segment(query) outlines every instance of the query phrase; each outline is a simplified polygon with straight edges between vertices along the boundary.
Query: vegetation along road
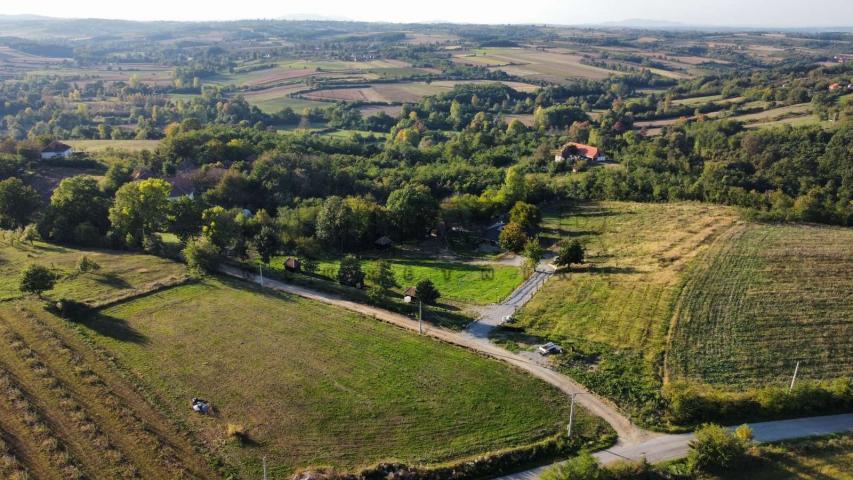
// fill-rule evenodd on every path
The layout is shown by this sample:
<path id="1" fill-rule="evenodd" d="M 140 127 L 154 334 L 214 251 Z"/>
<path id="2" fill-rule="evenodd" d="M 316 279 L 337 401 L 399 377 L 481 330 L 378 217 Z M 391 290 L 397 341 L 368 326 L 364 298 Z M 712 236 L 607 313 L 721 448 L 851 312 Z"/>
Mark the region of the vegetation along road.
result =
<path id="1" fill-rule="evenodd" d="M 756 441 L 764 443 L 844 432 L 853 432 L 853 414 L 836 415 L 754 423 L 750 424 Z M 640 460 L 644 458 L 652 463 L 656 463 L 681 458 L 687 455 L 690 441 L 695 437 L 692 433 L 660 435 L 635 445 L 618 445 L 612 448 L 598 452 L 593 455 L 602 463 L 607 464 L 623 460 Z M 501 477 L 496 480 L 531 480 L 537 478 L 551 466 L 549 465 Z"/>

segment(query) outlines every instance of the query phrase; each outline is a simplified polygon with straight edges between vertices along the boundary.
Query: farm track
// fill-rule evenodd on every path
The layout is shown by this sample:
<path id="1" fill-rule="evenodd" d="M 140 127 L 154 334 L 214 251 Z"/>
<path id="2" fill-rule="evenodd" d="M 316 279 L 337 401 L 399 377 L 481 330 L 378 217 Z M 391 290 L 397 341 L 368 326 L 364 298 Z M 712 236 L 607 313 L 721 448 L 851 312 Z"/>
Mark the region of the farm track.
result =
<path id="1" fill-rule="evenodd" d="M 87 478 L 216 478 L 216 474 L 210 470 L 188 440 L 174 433 L 175 429 L 124 380 L 108 370 L 88 347 L 68 335 L 62 336 L 31 312 L 20 308 L 12 321 L 4 312 L 0 312 L 0 338 L 12 348 L 0 350 L 0 361 L 9 373 L 9 382 L 19 377 L 29 389 L 24 392 L 38 408 L 38 414 L 55 434 L 57 443 L 67 445 L 68 459 L 80 459 L 71 466 L 82 465 Z M 20 442 L 38 445 L 43 442 L 36 438 L 28 442 L 19 438 Z M 33 472 L 35 478 L 54 478 Z M 62 478 L 78 478 L 65 474 Z M 53 468 L 69 466 L 55 464 Z M 39 461 L 26 463 L 38 465 Z"/>

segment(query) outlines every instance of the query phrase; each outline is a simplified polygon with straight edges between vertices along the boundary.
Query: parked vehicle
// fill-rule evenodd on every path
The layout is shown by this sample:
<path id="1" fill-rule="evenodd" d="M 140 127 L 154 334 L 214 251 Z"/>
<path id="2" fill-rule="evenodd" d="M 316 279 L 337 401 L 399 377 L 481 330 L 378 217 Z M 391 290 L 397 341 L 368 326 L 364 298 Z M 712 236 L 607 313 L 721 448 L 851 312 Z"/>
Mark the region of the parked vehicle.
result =
<path id="1" fill-rule="evenodd" d="M 541 345 L 538 349 L 538 353 L 543 356 L 551 354 L 558 354 L 563 353 L 563 348 L 556 344 L 552 342 L 545 343 L 547 344 Z"/>

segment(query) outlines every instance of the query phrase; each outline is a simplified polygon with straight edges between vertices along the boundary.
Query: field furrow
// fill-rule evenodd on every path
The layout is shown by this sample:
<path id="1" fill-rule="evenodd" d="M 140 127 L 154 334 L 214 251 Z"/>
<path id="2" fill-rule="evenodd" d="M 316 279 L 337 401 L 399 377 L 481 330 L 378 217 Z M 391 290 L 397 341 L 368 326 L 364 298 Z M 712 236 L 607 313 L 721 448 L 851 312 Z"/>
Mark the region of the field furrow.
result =
<path id="1" fill-rule="evenodd" d="M 64 330 L 61 326 L 56 330 L 47 325 L 48 317 L 38 315 L 24 308 L 19 308 L 16 313 L 20 321 L 14 323 L 14 336 L 27 342 L 28 348 L 42 352 L 41 356 L 56 374 L 59 382 L 77 398 L 99 423 L 98 427 L 108 433 L 134 470 L 138 468 L 142 478 L 206 478 L 214 476 L 203 464 L 187 441 L 174 433 L 175 427 L 165 424 L 141 396 L 114 374 L 110 374 L 88 348 L 57 332 Z M 8 329 L 12 325 L 3 311 L 0 316 Z M 124 478 L 130 478 L 129 470 Z"/>

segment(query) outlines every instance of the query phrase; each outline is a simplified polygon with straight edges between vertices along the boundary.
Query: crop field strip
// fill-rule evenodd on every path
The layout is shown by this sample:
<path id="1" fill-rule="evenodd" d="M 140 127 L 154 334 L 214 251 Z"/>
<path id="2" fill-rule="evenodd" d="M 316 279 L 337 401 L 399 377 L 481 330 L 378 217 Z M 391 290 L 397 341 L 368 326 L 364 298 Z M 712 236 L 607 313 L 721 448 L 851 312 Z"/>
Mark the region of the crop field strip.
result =
<path id="1" fill-rule="evenodd" d="M 112 340 L 104 325 L 89 324 L 95 341 L 162 394 L 175 410 L 181 411 L 187 395 L 216 391 L 214 402 L 221 416 L 213 422 L 188 415 L 186 420 L 210 446 L 215 444 L 225 458 L 243 458 L 237 462 L 257 467 L 259 451 L 241 449 L 223 441 L 225 423 L 245 424 L 252 440 L 276 453 L 276 464 L 290 472 L 294 467 L 321 464 L 350 468 L 389 458 L 416 463 L 436 463 L 547 438 L 559 432 L 559 420 L 567 405 L 546 386 L 514 370 L 467 352 L 402 332 L 393 327 L 298 298 L 262 291 L 228 280 L 181 286 L 105 310 L 103 322 L 125 322 L 147 339 L 144 343 Z M 208 359 L 201 365 L 171 357 L 176 355 Z M 341 371 L 342 359 L 359 358 L 357 363 Z M 250 352 L 240 346 L 251 337 L 256 347 Z M 585 428 L 598 428 L 596 421 L 584 416 Z M 205 344 L 191 340 L 207 330 Z M 210 348 L 229 361 L 216 360 Z M 215 329 L 210 324 L 211 318 L 218 318 Z M 463 411 L 447 412 L 450 405 Z M 381 380 L 391 374 L 394 382 Z M 271 411 L 263 405 L 281 409 Z"/>
<path id="2" fill-rule="evenodd" d="M 31 312 L 18 310 L 17 315 L 31 322 L 36 328 L 27 330 L 20 321 L 14 330 L 10 326 L 14 322 L 4 309 L 0 326 L 0 334 L 17 358 L 11 358 L 7 352 L 2 358 L 6 365 L 18 367 L 20 379 L 33 379 L 26 383 L 33 391 L 34 397 L 44 402 L 46 410 L 58 425 L 65 425 L 61 438 L 85 452 L 91 451 L 98 457 L 86 458 L 84 454 L 78 454 L 81 459 L 85 458 L 85 468 L 95 468 L 95 472 L 111 472 L 120 478 L 192 478 L 211 475 L 201 462 L 193 461 L 192 449 L 185 445 L 182 454 L 175 450 L 176 441 L 163 434 L 172 428 L 164 425 L 155 426 L 141 417 L 140 412 L 150 419 L 151 407 L 138 408 L 141 402 L 135 392 L 130 391 L 120 396 L 118 392 L 127 388 L 119 380 L 109 375 L 109 384 L 89 366 L 95 366 L 88 362 Z M 21 364 L 26 365 L 30 370 L 20 369 Z M 44 388 L 37 388 L 40 381 Z M 188 461 L 192 469 L 185 466 Z M 19 331 L 29 337 L 24 338 Z"/>
<path id="3" fill-rule="evenodd" d="M 853 291 L 853 234 L 849 229 L 800 225 L 749 225 L 735 234 L 731 239 L 705 254 L 686 277 L 675 318 L 677 322 L 667 363 L 669 376 L 720 385 L 740 385 L 783 384 L 790 379 L 796 361 L 801 360 L 800 377 L 806 379 L 848 377 L 853 368 L 853 299 L 849 292 Z"/>
<path id="4" fill-rule="evenodd" d="M 26 384 L 32 395 L 42 401 L 50 411 L 45 414 L 56 424 L 58 434 L 67 441 L 90 474 L 101 472 L 114 476 L 125 478 L 141 478 L 138 470 L 127 458 L 126 450 L 115 444 L 113 434 L 105 433 L 101 425 L 94 421 L 91 407 L 80 403 L 79 386 L 59 380 L 56 375 L 19 335 L 10 331 L 6 325 L 0 325 L 0 336 L 9 347 L 9 351 L 1 355 L 9 370 L 17 370 L 19 379 Z M 10 352 L 14 352 L 16 358 L 10 359 Z M 103 412 L 98 412 L 98 416 L 102 418 Z M 20 368 L 23 364 L 28 368 Z"/>

